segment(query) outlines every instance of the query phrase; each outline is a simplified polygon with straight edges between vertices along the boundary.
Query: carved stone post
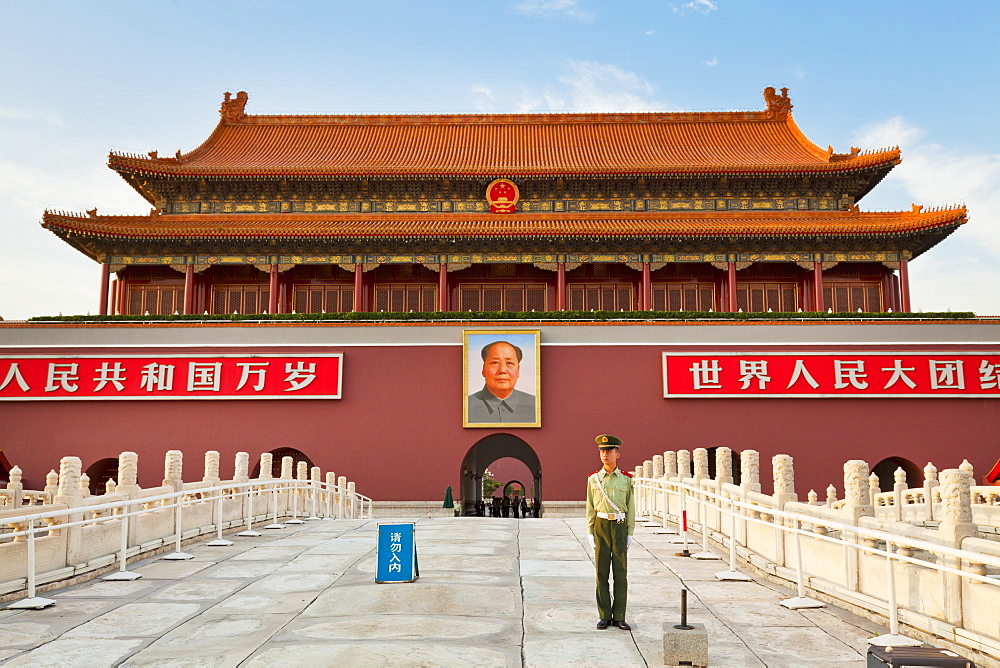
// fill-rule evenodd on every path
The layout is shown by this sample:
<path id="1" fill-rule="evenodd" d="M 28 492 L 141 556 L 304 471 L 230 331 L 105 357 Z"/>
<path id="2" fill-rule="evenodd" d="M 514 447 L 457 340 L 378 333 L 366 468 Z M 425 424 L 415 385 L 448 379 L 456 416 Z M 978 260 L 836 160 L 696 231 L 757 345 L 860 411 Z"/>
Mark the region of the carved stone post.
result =
<path id="1" fill-rule="evenodd" d="M 355 495 L 356 487 L 354 482 L 347 482 L 347 486 L 349 497 L 349 511 L 351 519 L 357 519 L 359 514 L 358 509 L 358 503 Z"/>
<path id="2" fill-rule="evenodd" d="M 53 503 L 64 504 L 70 508 L 79 507 L 84 502 L 80 492 L 80 484 L 82 465 L 80 458 L 71 456 L 60 459 L 58 490 Z M 81 539 L 81 527 L 77 526 L 66 529 L 66 565 L 72 565 L 79 562 Z M 64 522 L 75 522 L 83 517 L 79 514 L 74 514 L 66 517 Z"/>
<path id="3" fill-rule="evenodd" d="M 691 466 L 691 453 L 687 450 L 679 450 L 677 453 L 677 458 L 678 476 L 681 481 L 692 477 Z"/>
<path id="4" fill-rule="evenodd" d="M 9 473 L 9 481 L 5 487 L 10 493 L 10 500 L 12 507 L 17 508 L 23 504 L 23 494 L 22 471 L 19 466 L 15 465 L 11 469 Z"/>
<path id="5" fill-rule="evenodd" d="M 674 451 L 666 451 L 663 453 L 664 471 L 664 477 L 669 480 L 677 477 L 677 453 Z"/>
<path id="6" fill-rule="evenodd" d="M 664 474 L 664 460 L 662 455 L 654 455 L 652 460 L 653 464 L 653 469 L 652 476 L 655 478 L 662 478 Z"/>
<path id="7" fill-rule="evenodd" d="M 116 491 L 116 483 L 113 478 L 109 478 L 105 484 L 105 494 L 114 494 Z M 117 509 L 114 511 L 117 513 Z"/>
<path id="8" fill-rule="evenodd" d="M 930 462 L 924 467 L 924 485 L 923 483 L 926 521 L 934 521 L 934 488 L 938 486 L 937 473 L 936 467 Z"/>
<path id="9" fill-rule="evenodd" d="M 269 480 L 273 479 L 273 455 L 269 452 L 261 453 L 260 460 L 259 479 Z"/>
<path id="10" fill-rule="evenodd" d="M 734 480 L 732 466 L 732 450 L 727 447 L 723 446 L 716 449 L 716 481 L 719 485 L 726 484 L 733 484 Z"/>
<path id="11" fill-rule="evenodd" d="M 244 483 L 249 481 L 249 454 L 246 452 L 237 452 L 235 459 L 234 474 L 233 481 L 239 483 Z"/>
<path id="12" fill-rule="evenodd" d="M 296 478 L 301 481 L 308 480 L 308 463 L 304 461 L 298 461 L 296 467 Z"/>
<path id="13" fill-rule="evenodd" d="M 346 510 L 347 506 L 346 501 L 347 480 L 346 476 L 339 476 L 337 484 L 339 489 L 337 494 L 338 498 L 338 506 L 337 515 L 338 519 L 344 519 L 346 516 Z"/>
<path id="14" fill-rule="evenodd" d="M 709 469 L 708 452 L 706 448 L 696 448 L 694 451 L 694 479 L 696 486 L 702 480 L 709 478 Z"/>
<path id="15" fill-rule="evenodd" d="M 218 451 L 206 451 L 204 461 L 204 471 L 203 482 L 207 482 L 214 485 L 221 481 L 219 473 L 220 467 L 220 456 Z"/>
<path id="16" fill-rule="evenodd" d="M 90 487 L 90 478 L 86 473 L 82 473 L 80 479 L 80 493 L 83 498 L 87 498 L 91 496 Z"/>
<path id="17" fill-rule="evenodd" d="M 943 470 L 940 475 L 942 504 L 941 511 L 941 523 L 938 528 L 939 537 L 950 547 L 961 549 L 964 538 L 976 536 L 978 529 L 973 520 L 971 493 L 973 477 L 971 472 L 959 468 Z M 946 597 L 948 620 L 957 627 L 963 626 L 963 583 L 960 576 L 949 573 L 945 575 L 944 592 Z M 942 564 L 957 569 L 962 569 L 962 561 L 945 555 L 942 559 Z"/>
<path id="18" fill-rule="evenodd" d="M 294 462 L 292 456 L 283 456 L 281 463 L 280 479 L 287 480 L 293 479 L 293 474 Z"/>
<path id="19" fill-rule="evenodd" d="M 744 450 L 740 453 L 741 461 L 741 487 L 744 492 L 752 492 L 761 493 L 761 487 L 759 473 L 759 453 L 755 450 Z"/>
<path id="20" fill-rule="evenodd" d="M 171 487 L 175 492 L 181 490 L 183 483 L 182 476 L 183 454 L 180 450 L 169 450 L 165 456 L 165 471 L 162 485 Z"/>
<path id="21" fill-rule="evenodd" d="M 45 492 L 47 496 L 46 503 L 53 503 L 54 498 L 58 492 L 58 486 L 59 476 L 55 470 L 51 470 L 46 476 L 46 484 L 43 491 Z"/>
<path id="22" fill-rule="evenodd" d="M 652 460 L 644 460 L 642 467 L 642 476 L 648 478 L 652 477 L 653 471 L 653 464 Z"/>
<path id="23" fill-rule="evenodd" d="M 328 472 L 326 475 L 326 481 L 327 487 L 324 493 L 327 508 L 326 511 L 326 516 L 329 518 L 336 518 L 336 495 L 331 488 L 337 484 L 336 474 L 333 472 Z"/>
<path id="24" fill-rule="evenodd" d="M 908 489 L 906 481 L 906 472 L 899 466 L 894 473 L 894 478 L 893 499 L 896 521 L 903 521 L 904 492 Z"/>
<path id="25" fill-rule="evenodd" d="M 129 451 L 125 451 L 120 453 L 118 460 L 118 478 L 116 486 L 116 492 L 121 493 L 127 493 L 130 499 L 136 498 L 141 491 L 137 481 L 138 471 L 138 457 L 137 453 Z M 136 524 L 134 521 L 129 524 Z"/>
<path id="26" fill-rule="evenodd" d="M 873 508 L 873 509 L 878 507 L 878 496 L 881 492 L 880 487 L 880 481 L 877 475 L 873 472 L 868 476 L 868 481 L 870 504 Z"/>
<path id="27" fill-rule="evenodd" d="M 874 510 L 871 504 L 871 497 L 869 493 L 868 482 L 869 469 L 867 462 L 860 460 L 850 460 L 844 464 L 844 477 L 845 499 L 844 511 L 849 515 L 851 522 L 856 522 L 860 516 L 874 516 Z"/>
<path id="28" fill-rule="evenodd" d="M 774 485 L 773 500 L 776 508 L 782 509 L 786 503 L 797 500 L 797 496 L 794 490 L 794 480 L 793 459 L 790 455 L 779 454 L 772 457 L 772 468 Z"/>
<path id="29" fill-rule="evenodd" d="M 832 507 L 833 503 L 837 500 L 836 494 L 836 490 L 835 486 L 831 484 L 827 487 L 826 492 L 826 507 Z"/>

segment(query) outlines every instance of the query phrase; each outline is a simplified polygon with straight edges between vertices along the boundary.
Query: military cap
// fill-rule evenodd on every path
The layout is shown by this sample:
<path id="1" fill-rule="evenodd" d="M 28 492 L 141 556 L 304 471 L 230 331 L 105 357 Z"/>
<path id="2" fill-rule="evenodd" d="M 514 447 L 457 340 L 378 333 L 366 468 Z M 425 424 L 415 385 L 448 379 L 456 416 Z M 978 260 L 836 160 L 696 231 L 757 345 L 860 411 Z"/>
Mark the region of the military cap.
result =
<path id="1" fill-rule="evenodd" d="M 599 450 L 610 450 L 618 448 L 622 445 L 622 441 L 618 438 L 614 436 L 605 434 L 596 437 L 595 441 L 597 444 Z"/>

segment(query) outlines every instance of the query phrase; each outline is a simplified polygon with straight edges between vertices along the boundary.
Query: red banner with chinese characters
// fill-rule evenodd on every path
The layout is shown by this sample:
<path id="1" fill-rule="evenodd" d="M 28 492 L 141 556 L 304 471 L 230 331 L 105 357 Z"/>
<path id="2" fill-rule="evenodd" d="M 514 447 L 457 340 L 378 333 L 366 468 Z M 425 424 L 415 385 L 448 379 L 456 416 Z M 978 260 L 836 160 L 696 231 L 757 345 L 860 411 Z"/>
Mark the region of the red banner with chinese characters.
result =
<path id="1" fill-rule="evenodd" d="M 325 355 L 226 355 L 12 356 L 0 356 L 0 400 L 123 400 L 193 399 L 341 399 L 342 353 Z"/>
<path id="2" fill-rule="evenodd" d="M 663 353 L 664 398 L 794 397 L 798 398 L 847 397 L 952 397 L 1000 397 L 1000 352 L 978 354 L 928 353 L 872 354 L 834 353 L 774 353 L 758 355 L 743 353 Z"/>

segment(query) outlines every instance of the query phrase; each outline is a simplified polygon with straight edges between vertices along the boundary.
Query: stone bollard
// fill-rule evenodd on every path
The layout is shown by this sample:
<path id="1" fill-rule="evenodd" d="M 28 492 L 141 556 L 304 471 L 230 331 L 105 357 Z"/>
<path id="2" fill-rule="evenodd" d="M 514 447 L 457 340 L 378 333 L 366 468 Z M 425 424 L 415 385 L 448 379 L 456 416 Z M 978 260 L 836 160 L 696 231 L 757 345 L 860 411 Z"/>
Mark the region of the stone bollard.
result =
<path id="1" fill-rule="evenodd" d="M 678 476 L 681 481 L 688 479 L 692 477 L 691 466 L 691 456 L 689 450 L 677 450 L 677 460 Z"/>
<path id="2" fill-rule="evenodd" d="M 19 466 L 15 465 L 11 469 L 9 473 L 9 480 L 5 488 L 11 493 L 9 499 L 12 507 L 17 508 L 23 504 L 23 494 L 22 471 Z"/>
<path id="3" fill-rule="evenodd" d="M 693 477 L 696 485 L 702 480 L 709 478 L 709 463 L 708 452 L 706 448 L 696 448 L 693 453 L 694 457 L 694 473 Z"/>
<path id="4" fill-rule="evenodd" d="M 203 482 L 207 482 L 216 486 L 221 481 L 219 472 L 220 470 L 220 456 L 218 451 L 206 451 L 204 459 L 204 471 Z"/>
<path id="5" fill-rule="evenodd" d="M 928 522 L 934 520 L 934 501 L 933 494 L 934 488 L 938 486 L 937 473 L 936 467 L 930 462 L 924 467 L 924 482 L 923 487 L 924 491 L 925 513 L 925 518 Z"/>
<path id="6" fill-rule="evenodd" d="M 740 453 L 741 463 L 741 487 L 744 492 L 752 492 L 761 493 L 761 488 L 759 473 L 759 453 L 755 450 L 745 450 Z"/>
<path id="7" fill-rule="evenodd" d="M 237 452 L 235 459 L 234 474 L 233 481 L 239 483 L 244 483 L 249 481 L 249 454 L 246 452 Z"/>
<path id="8" fill-rule="evenodd" d="M 720 486 L 723 484 L 733 484 L 734 482 L 732 463 L 732 450 L 724 446 L 716 448 L 716 481 Z"/>
<path id="9" fill-rule="evenodd" d="M 654 455 L 652 460 L 653 464 L 653 470 L 652 474 L 654 478 L 662 478 L 664 474 L 664 460 L 662 455 Z"/>
<path id="10" fill-rule="evenodd" d="M 663 455 L 664 467 L 664 477 L 669 480 L 676 478 L 678 470 L 677 467 L 677 453 L 674 451 L 665 451 Z"/>
<path id="11" fill-rule="evenodd" d="M 177 492 L 181 490 L 183 483 L 182 476 L 183 454 L 180 450 L 169 450 L 165 456 L 165 473 L 162 485 L 171 487 L 173 491 Z"/>
<path id="12" fill-rule="evenodd" d="M 693 666 L 708 666 L 708 634 L 704 624 L 691 623 L 687 622 L 687 589 L 681 589 L 681 623 L 676 625 L 666 623 L 662 625 L 663 647 L 662 661 L 663 665 L 676 666 L 680 665 Z"/>

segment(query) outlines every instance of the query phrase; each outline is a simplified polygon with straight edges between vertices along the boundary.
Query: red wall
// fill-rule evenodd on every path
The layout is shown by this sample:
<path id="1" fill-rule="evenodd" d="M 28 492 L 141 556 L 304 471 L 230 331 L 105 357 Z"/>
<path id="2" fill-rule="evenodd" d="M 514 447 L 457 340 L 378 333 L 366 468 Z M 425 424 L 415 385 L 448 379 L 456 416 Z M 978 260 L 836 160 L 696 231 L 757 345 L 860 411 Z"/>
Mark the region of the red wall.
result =
<path id="1" fill-rule="evenodd" d="M 235 452 L 245 449 L 255 462 L 261 452 L 288 445 L 304 452 L 325 472 L 331 470 L 356 482 L 359 491 L 378 500 L 431 500 L 442 498 L 447 485 L 460 490 L 461 463 L 468 449 L 484 436 L 504 429 L 462 429 L 462 347 L 332 347 L 315 348 L 315 352 L 344 352 L 343 400 L 207 401 L 104 401 L 0 402 L 0 445 L 10 461 L 24 469 L 26 488 L 41 489 L 45 474 L 67 455 L 80 456 L 85 468 L 97 460 L 129 449 L 139 453 L 140 485 L 158 485 L 163 476 L 163 453 L 172 448 L 185 452 L 184 479 L 200 480 L 205 450 L 221 451 L 224 476 L 230 476 Z M 753 447 L 761 453 L 764 492 L 771 492 L 769 457 L 781 453 L 794 456 L 796 489 L 802 499 L 811 487 L 820 494 L 832 482 L 843 496 L 842 465 L 847 459 L 865 459 L 872 466 L 889 455 L 910 459 L 921 468 L 930 460 L 940 469 L 956 467 L 966 457 L 975 466 L 977 482 L 1000 455 L 1000 399 L 663 399 L 660 345 L 643 346 L 543 346 L 542 351 L 542 429 L 509 429 L 537 452 L 543 472 L 542 492 L 547 500 L 582 500 L 584 479 L 599 466 L 594 436 L 611 432 L 624 440 L 621 468 L 630 469 L 662 451 L 724 445 L 737 451 Z"/>

